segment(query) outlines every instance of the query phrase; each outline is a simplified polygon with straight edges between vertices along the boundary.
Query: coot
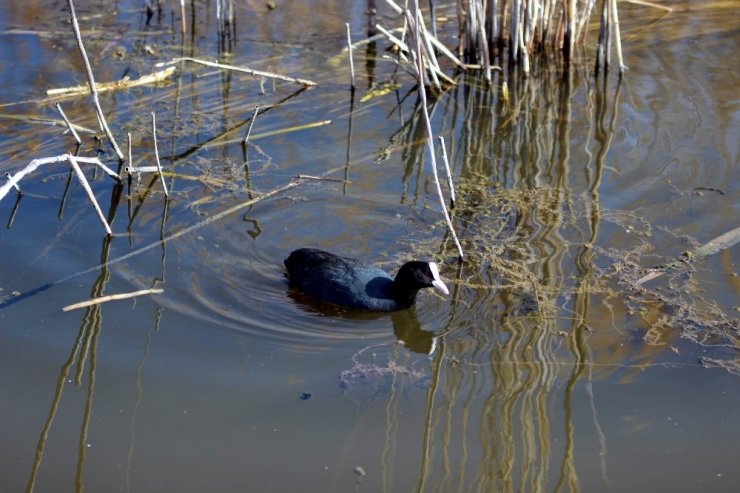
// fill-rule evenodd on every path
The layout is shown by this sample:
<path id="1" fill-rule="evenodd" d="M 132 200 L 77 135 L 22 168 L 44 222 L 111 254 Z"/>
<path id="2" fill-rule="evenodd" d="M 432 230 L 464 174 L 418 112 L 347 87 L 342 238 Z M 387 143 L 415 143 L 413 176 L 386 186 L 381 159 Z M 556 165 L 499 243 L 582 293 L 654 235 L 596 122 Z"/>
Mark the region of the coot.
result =
<path id="1" fill-rule="evenodd" d="M 413 261 L 405 263 L 399 270 L 394 279 L 387 273 L 379 268 L 362 263 L 356 259 L 341 257 L 325 251 L 309 248 L 302 248 L 292 252 L 284 262 L 287 269 L 290 286 L 315 299 L 356 310 L 377 311 L 392 311 L 410 308 L 415 302 L 418 291 L 423 288 L 432 287 L 446 296 L 450 292 L 440 278 L 438 268 L 435 262 Z"/>

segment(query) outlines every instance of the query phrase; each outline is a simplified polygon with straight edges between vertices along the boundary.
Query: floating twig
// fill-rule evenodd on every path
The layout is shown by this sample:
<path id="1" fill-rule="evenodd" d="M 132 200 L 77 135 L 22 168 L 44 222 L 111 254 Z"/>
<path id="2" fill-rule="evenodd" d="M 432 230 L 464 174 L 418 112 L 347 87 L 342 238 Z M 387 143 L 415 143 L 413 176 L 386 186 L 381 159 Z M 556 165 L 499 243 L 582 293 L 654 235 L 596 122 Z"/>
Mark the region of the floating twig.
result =
<path id="1" fill-rule="evenodd" d="M 246 67 L 242 67 L 224 64 L 188 57 L 180 57 L 167 62 L 163 62 L 156 64 L 157 67 L 175 64 L 183 61 L 187 61 L 212 67 L 246 73 L 251 75 L 275 79 L 302 84 L 305 86 L 316 86 L 315 82 L 305 79 L 295 78 L 274 73 L 250 69 Z"/>
<path id="2" fill-rule="evenodd" d="M 74 128 L 68 119 L 61 106 L 59 103 L 56 103 L 56 107 L 61 116 L 72 134 L 77 144 L 81 146 L 82 142 L 79 136 Z"/>
<path id="3" fill-rule="evenodd" d="M 88 81 L 93 101 L 100 124 L 117 155 L 119 160 L 123 161 L 124 157 L 116 142 L 108 125 L 99 102 L 98 94 L 91 66 L 84 47 L 81 36 L 80 31 L 75 12 L 74 4 L 73 0 L 68 0 L 68 6 L 70 10 L 70 15 L 74 32 L 81 55 L 83 59 L 88 77 Z"/>
<path id="4" fill-rule="evenodd" d="M 196 181 L 208 186 L 215 187 L 223 187 L 229 184 L 226 180 L 222 180 L 211 177 L 203 176 L 194 176 L 162 170 L 162 175 L 166 178 L 175 178 L 183 180 Z M 144 166 L 136 167 L 130 166 L 124 168 L 124 171 L 130 175 L 145 173 L 159 173 L 157 166 Z"/>
<path id="5" fill-rule="evenodd" d="M 158 288 L 153 288 L 151 289 L 147 289 L 134 292 L 115 294 L 94 298 L 63 307 L 61 310 L 65 312 L 94 305 L 116 300 L 129 299 L 131 298 L 149 294 L 160 294 L 165 290 Z"/>
<path id="6" fill-rule="evenodd" d="M 696 261 L 713 255 L 721 251 L 732 247 L 740 241 L 740 226 L 715 238 L 701 246 L 691 251 L 685 253 L 682 258 L 675 259 L 661 266 L 652 269 L 644 276 L 636 282 L 640 285 L 646 282 L 661 276 L 671 269 L 677 267 L 690 261 Z"/>
<path id="7" fill-rule="evenodd" d="M 242 145 L 246 148 L 254 123 L 258 114 L 259 108 L 257 104 L 254 109 L 254 113 L 249 125 L 243 141 Z"/>
<path id="8" fill-rule="evenodd" d="M 98 93 L 118 90 L 122 90 L 134 87 L 162 82 L 171 76 L 175 71 L 175 67 L 166 67 L 168 68 L 141 77 L 137 79 L 132 80 L 126 77 L 117 81 L 102 83 L 96 85 Z M 90 94 L 90 89 L 88 85 L 75 86 L 64 88 L 56 88 L 47 90 L 47 96 L 61 96 L 84 95 Z"/>
<path id="9" fill-rule="evenodd" d="M 132 166 L 128 166 L 124 168 L 125 172 L 130 174 L 139 173 L 153 173 L 151 172 L 159 173 L 160 168 L 156 166 L 142 166 L 136 167 Z"/>
<path id="10" fill-rule="evenodd" d="M 151 112 L 152 120 L 152 127 L 154 146 L 155 158 L 156 166 L 160 179 L 163 189 L 165 197 L 168 198 L 169 194 L 167 188 L 162 171 L 162 169 L 159 157 L 157 141 L 156 132 L 156 119 L 155 112 Z"/>
<path id="11" fill-rule="evenodd" d="M 673 8 L 648 1 L 644 0 L 623 0 L 627 3 L 630 3 L 638 5 L 646 6 L 658 9 L 663 10 L 670 13 L 673 12 Z"/>
<path id="12" fill-rule="evenodd" d="M 345 23 L 346 29 L 349 60 L 351 80 L 351 88 L 354 92 L 355 88 L 355 78 L 353 58 L 353 52 L 351 40 L 351 34 L 350 27 L 349 23 Z"/>
<path id="13" fill-rule="evenodd" d="M 338 179 L 321 176 L 298 174 L 295 179 L 304 180 L 309 180 L 322 181 L 331 182 L 346 183 L 350 183 L 349 180 L 343 179 Z"/>

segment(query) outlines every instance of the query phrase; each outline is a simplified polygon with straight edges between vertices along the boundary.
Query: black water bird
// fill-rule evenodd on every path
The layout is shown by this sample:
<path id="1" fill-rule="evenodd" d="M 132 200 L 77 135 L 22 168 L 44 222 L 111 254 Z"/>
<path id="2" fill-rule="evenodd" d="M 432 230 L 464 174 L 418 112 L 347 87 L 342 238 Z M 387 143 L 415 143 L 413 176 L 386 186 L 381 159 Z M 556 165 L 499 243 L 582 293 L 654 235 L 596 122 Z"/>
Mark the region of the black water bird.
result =
<path id="1" fill-rule="evenodd" d="M 414 305 L 418 291 L 423 288 L 433 287 L 439 292 L 445 295 L 449 294 L 447 287 L 440 278 L 437 264 L 433 262 L 413 261 L 404 264 L 394 278 L 380 268 L 365 264 L 355 259 L 342 257 L 317 249 L 304 248 L 293 251 L 284 261 L 287 271 L 290 286 L 317 300 L 356 310 L 375 311 L 393 311 L 405 309 Z"/>

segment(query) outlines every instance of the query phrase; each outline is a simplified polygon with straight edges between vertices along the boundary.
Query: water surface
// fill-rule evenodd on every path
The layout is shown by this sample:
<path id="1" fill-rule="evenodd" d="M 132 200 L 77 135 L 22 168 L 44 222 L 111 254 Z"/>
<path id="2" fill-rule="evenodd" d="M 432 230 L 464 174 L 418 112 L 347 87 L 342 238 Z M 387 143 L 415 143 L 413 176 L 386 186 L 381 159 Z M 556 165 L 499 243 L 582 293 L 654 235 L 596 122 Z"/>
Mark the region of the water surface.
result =
<path id="1" fill-rule="evenodd" d="M 738 226 L 738 70 L 733 64 L 736 8 L 723 3 L 679 2 L 669 16 L 648 7 L 625 5 L 621 16 L 628 75 L 594 78 L 590 45 L 567 75 L 542 65 L 528 78 L 514 71 L 496 72 L 491 89 L 475 74 L 462 75 L 432 106 L 434 130 L 446 139 L 458 199 L 452 217 L 469 259 L 459 265 L 437 202 L 412 80 L 383 57 L 385 43 L 360 48 L 355 54 L 359 90 L 351 98 L 343 22 L 350 22 L 356 40 L 367 32 L 363 3 L 312 1 L 282 3 L 272 12 L 261 1 L 239 4 L 235 36 L 219 37 L 214 8 L 199 4 L 183 41 L 172 5 L 148 24 L 138 2 L 119 2 L 113 15 L 95 1 L 77 12 L 98 82 L 150 73 L 155 63 L 185 54 L 316 80 L 313 89 L 183 63 L 168 83 L 100 95 L 102 105 L 121 146 L 131 132 L 135 165 L 153 165 L 150 112 L 157 112 L 159 150 L 172 194 L 166 201 L 158 180 L 148 175 L 121 190 L 99 172 L 86 173 L 115 234 L 107 239 L 80 186 L 62 165 L 42 169 L 20 182 L 25 194 L 16 207 L 13 193 L 0 202 L 0 298 L 0 489 L 114 491 L 737 491 L 740 391 L 737 372 L 738 308 L 737 248 L 730 248 L 640 286 L 635 282 L 644 272 Z M 59 119 L 46 89 L 84 83 L 85 77 L 64 13 L 55 3 L 9 1 L 0 8 L 0 168 L 13 174 L 32 159 L 76 151 L 72 139 L 46 121 Z M 390 315 L 354 314 L 320 307 L 287 289 L 281 262 L 294 247 L 319 247 L 374 262 L 392 271 L 412 256 L 437 260 L 452 292 L 448 299 L 424 292 L 414 309 Z M 89 297 L 151 288 L 164 288 L 164 293 L 62 313 L 62 307 Z M 71 120 L 90 129 L 98 126 L 86 97 L 60 100 Z M 86 136 L 80 155 L 96 155 L 116 166 L 110 147 Z M 291 182 L 297 174 L 325 176 L 337 181 L 310 180 L 266 200 L 250 201 Z M 256 104 L 261 106 L 246 157 L 240 145 Z M 360 103 L 373 85 L 398 88 Z M 395 27 L 394 15 L 380 7 L 379 22 Z M 454 38 L 454 11 L 441 31 Z"/>

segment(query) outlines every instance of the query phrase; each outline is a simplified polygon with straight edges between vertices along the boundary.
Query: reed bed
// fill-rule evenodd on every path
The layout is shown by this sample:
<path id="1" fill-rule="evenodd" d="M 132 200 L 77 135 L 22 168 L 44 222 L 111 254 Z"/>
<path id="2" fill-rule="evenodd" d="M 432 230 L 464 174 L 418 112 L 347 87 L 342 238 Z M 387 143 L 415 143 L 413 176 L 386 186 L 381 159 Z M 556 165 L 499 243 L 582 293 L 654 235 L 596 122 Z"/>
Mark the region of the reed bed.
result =
<path id="1" fill-rule="evenodd" d="M 436 1 L 429 0 L 428 16 L 431 29 L 427 29 L 423 18 L 421 28 L 424 48 L 428 53 L 432 66 L 437 69 L 432 52 L 445 54 L 462 70 L 481 69 L 487 81 L 491 81 L 491 71 L 504 66 L 509 68 L 520 67 L 524 74 L 530 74 L 534 56 L 541 55 L 565 68 L 573 65 L 576 46 L 585 44 L 588 37 L 590 20 L 596 6 L 596 0 L 458 0 L 456 7 L 458 30 L 456 55 L 452 56 L 439 40 L 436 28 L 438 22 Z M 621 47 L 619 23 L 616 0 L 602 0 L 598 41 L 596 47 L 596 72 L 609 70 L 611 63 L 611 50 L 616 51 L 619 75 L 623 76 L 625 69 Z M 409 24 L 409 12 L 419 8 L 419 0 L 414 0 L 413 5 L 406 0 L 403 7 L 393 0 L 383 0 L 400 16 L 399 22 L 403 24 L 401 36 L 392 35 L 386 26 L 376 26 L 399 50 L 401 61 L 405 61 L 408 51 L 405 41 Z M 433 80 L 441 74 L 430 74 Z"/>

